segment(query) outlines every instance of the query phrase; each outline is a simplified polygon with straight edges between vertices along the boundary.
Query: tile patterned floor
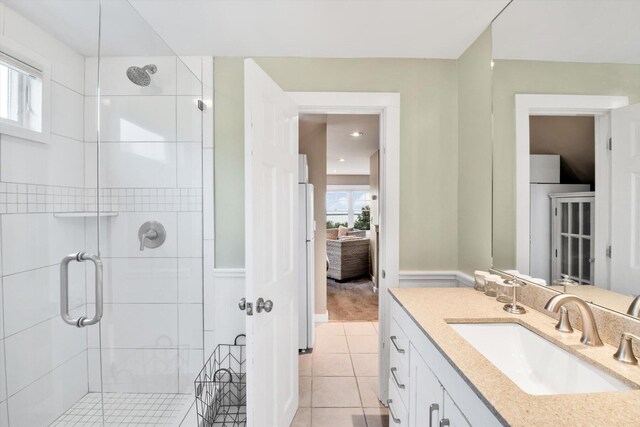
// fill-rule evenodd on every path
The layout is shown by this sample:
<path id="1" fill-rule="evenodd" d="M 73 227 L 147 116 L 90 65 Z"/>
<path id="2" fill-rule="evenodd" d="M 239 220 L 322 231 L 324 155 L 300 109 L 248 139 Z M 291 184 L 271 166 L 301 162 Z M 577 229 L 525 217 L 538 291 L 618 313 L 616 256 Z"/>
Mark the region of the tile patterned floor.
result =
<path id="1" fill-rule="evenodd" d="M 175 426 L 179 425 L 189 407 L 193 401 L 192 396 L 187 394 L 168 394 L 159 393 L 151 394 L 129 393 L 104 393 L 104 426 Z M 102 411 L 99 393 L 89 393 L 76 403 L 66 412 L 50 425 L 60 427 L 81 426 L 102 426 Z"/>
<path id="2" fill-rule="evenodd" d="M 330 322 L 316 325 L 316 345 L 312 353 L 301 355 L 299 360 L 300 398 L 299 408 L 291 427 L 388 427 L 388 411 L 377 399 L 378 379 L 378 343 L 378 322 Z"/>

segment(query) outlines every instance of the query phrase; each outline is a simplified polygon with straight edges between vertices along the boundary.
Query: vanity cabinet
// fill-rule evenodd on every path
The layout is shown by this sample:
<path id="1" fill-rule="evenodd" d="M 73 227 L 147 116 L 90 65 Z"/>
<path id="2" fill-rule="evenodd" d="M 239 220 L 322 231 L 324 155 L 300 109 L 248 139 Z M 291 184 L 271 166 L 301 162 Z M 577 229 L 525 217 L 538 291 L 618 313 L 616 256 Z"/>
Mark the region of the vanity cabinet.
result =
<path id="1" fill-rule="evenodd" d="M 409 413 L 409 427 L 441 426 L 470 427 L 469 423 L 443 386 L 413 345 L 410 345 L 410 394 L 409 405 L 411 409 Z"/>
<path id="2" fill-rule="evenodd" d="M 498 426 L 502 424 L 475 392 L 458 373 L 430 340 L 428 336 L 395 300 L 392 301 L 390 336 L 390 368 L 389 377 L 390 415 L 389 425 L 395 427 L 403 426 L 418 427 L 441 427 Z"/>

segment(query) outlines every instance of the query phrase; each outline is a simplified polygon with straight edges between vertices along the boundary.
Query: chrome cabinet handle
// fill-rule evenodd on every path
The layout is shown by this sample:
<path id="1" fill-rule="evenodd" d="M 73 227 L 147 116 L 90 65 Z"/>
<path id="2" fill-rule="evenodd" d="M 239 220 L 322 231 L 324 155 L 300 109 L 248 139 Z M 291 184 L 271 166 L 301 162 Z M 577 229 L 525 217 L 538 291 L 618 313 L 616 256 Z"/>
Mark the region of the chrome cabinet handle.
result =
<path id="1" fill-rule="evenodd" d="M 435 404 L 431 404 L 429 408 L 429 427 L 432 427 L 433 413 L 434 411 L 438 411 L 439 413 L 439 405 L 434 403 Z"/>
<path id="2" fill-rule="evenodd" d="M 391 374 L 393 379 L 397 386 L 401 389 L 405 389 L 405 385 L 400 383 L 396 375 L 397 369 L 396 367 L 392 367 L 391 370 Z"/>
<path id="3" fill-rule="evenodd" d="M 256 310 L 259 314 L 263 311 L 267 312 L 265 313 L 269 313 L 272 311 L 273 307 L 273 303 L 270 299 L 265 301 L 261 296 L 256 302 Z"/>
<path id="4" fill-rule="evenodd" d="M 389 410 L 389 414 L 392 420 L 395 424 L 399 424 L 401 423 L 401 419 L 397 418 L 394 413 L 392 407 L 393 400 L 391 399 L 387 399 L 387 403 Z"/>
<path id="5" fill-rule="evenodd" d="M 446 427 L 450 426 L 450 420 L 445 418 L 441 420 L 439 424 L 439 427 Z"/>
<path id="6" fill-rule="evenodd" d="M 398 353 L 403 354 L 405 353 L 405 350 L 399 347 L 396 342 L 397 338 L 396 336 L 391 336 L 390 339 Z"/>
<path id="7" fill-rule="evenodd" d="M 103 313 L 103 267 L 102 262 L 99 256 L 82 252 L 68 255 L 61 260 L 60 267 L 60 314 L 64 322 L 70 325 L 78 327 L 83 327 L 93 325 L 98 323 L 102 317 Z M 83 262 L 87 260 L 93 262 L 95 266 L 95 315 L 90 319 L 84 316 L 77 318 L 72 318 L 69 313 L 69 303 L 68 299 L 69 295 L 68 284 L 69 281 L 68 276 L 69 263 L 72 261 Z"/>

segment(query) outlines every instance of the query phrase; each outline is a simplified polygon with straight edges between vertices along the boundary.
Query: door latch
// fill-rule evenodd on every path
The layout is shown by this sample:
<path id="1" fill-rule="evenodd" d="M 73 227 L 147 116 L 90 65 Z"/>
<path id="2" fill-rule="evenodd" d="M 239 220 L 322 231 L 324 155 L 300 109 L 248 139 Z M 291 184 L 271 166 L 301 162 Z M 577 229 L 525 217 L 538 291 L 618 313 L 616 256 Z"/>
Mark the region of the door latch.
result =
<path id="1" fill-rule="evenodd" d="M 246 311 L 247 316 L 252 316 L 253 314 L 253 305 L 251 302 L 247 302 L 245 298 L 241 298 L 241 299 L 238 304 L 238 306 L 241 311 Z"/>

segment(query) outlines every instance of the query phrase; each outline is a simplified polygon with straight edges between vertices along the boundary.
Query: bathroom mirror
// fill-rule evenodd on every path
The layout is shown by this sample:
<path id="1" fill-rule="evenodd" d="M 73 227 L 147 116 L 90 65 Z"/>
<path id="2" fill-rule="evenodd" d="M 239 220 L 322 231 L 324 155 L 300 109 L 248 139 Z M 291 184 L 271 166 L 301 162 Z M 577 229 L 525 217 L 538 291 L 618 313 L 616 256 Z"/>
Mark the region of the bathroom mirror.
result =
<path id="1" fill-rule="evenodd" d="M 578 295 L 588 301 L 622 313 L 627 312 L 635 296 L 640 294 L 640 55 L 640 1 L 571 1 L 559 0 L 554 2 L 512 1 L 492 24 L 493 63 L 492 84 L 493 118 L 493 202 L 492 253 L 494 269 L 513 270 L 545 281 L 548 286 Z"/>

